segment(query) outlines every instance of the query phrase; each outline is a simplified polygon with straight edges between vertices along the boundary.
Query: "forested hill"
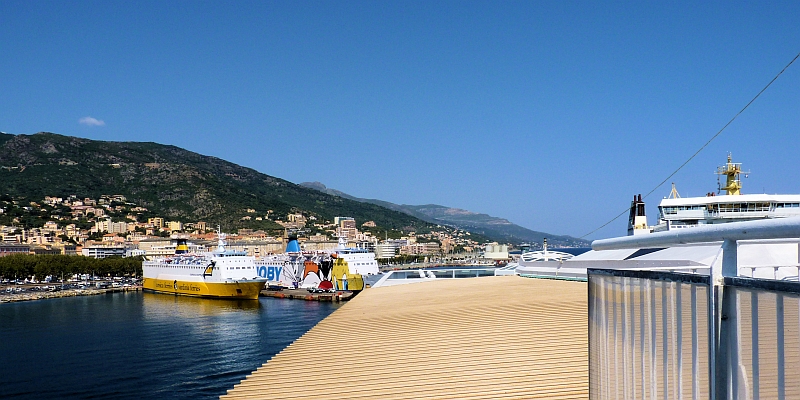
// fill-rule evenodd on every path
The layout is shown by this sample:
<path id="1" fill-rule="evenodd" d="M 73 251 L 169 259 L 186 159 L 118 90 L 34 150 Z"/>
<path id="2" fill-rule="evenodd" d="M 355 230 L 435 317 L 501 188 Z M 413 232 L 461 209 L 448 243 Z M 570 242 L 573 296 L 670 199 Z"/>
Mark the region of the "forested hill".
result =
<path id="1" fill-rule="evenodd" d="M 26 135 L 0 133 L 0 194 L 39 201 L 46 196 L 66 197 L 72 195 L 95 198 L 105 195 L 125 195 L 128 201 L 147 208 L 150 214 L 173 220 L 190 221 L 200 220 L 230 228 L 242 227 L 241 218 L 249 214 L 262 215 L 284 216 L 291 212 L 303 212 L 330 221 L 336 216 L 353 216 L 359 224 L 371 220 L 384 229 L 411 230 L 425 230 L 431 224 L 407 214 L 371 204 L 367 204 L 313 190 L 214 157 L 201 155 L 175 146 L 146 142 L 116 142 L 91 140 L 49 133 Z"/>

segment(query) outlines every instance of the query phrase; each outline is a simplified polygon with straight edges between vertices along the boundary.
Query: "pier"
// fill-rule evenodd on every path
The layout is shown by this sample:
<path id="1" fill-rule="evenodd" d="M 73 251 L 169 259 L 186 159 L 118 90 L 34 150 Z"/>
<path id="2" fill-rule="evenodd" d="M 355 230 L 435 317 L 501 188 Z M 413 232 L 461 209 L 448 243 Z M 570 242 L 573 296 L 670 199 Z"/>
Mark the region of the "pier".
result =
<path id="1" fill-rule="evenodd" d="M 350 291 L 336 291 L 332 293 L 312 293 L 305 289 L 293 289 L 273 290 L 265 289 L 260 292 L 260 296 L 277 298 L 312 301 L 335 302 L 346 301 L 354 297 L 354 293 Z"/>
<path id="2" fill-rule="evenodd" d="M 309 399 L 332 398 L 365 399 L 587 399 L 589 390 L 587 309 L 587 284 L 583 282 L 529 279 L 511 276 L 455 279 L 368 289 L 346 304 L 259 368 L 228 392 L 222 399 Z"/>
<path id="3" fill-rule="evenodd" d="M 142 290 L 142 286 L 132 286 L 128 287 L 99 288 L 75 289 L 68 289 L 55 291 L 17 292 L 10 293 L 0 292 L 0 304 L 17 302 L 69 297 L 96 295 L 121 292 L 129 292 L 133 291 L 138 292 Z M 0 290 L 4 290 L 7 286 L 0 286 Z M 29 287 L 34 285 L 27 285 Z"/>

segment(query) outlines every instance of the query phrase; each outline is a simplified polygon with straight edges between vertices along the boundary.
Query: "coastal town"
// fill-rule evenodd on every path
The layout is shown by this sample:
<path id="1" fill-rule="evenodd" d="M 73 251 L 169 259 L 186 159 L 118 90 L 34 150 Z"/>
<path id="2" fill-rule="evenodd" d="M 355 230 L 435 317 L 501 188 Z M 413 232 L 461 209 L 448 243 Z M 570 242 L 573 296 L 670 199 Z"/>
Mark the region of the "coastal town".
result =
<path id="1" fill-rule="evenodd" d="M 0 196 L 0 256 L 12 254 L 48 254 L 81 255 L 96 258 L 145 256 L 154 257 L 175 254 L 175 238 L 187 239 L 193 252 L 206 251 L 215 244 L 217 227 L 203 221 L 187 221 L 173 220 L 155 215 L 146 207 L 129 201 L 125 196 L 117 194 L 93 198 L 74 195 L 66 197 L 46 196 L 39 200 L 17 199 L 7 195 Z M 336 248 L 339 238 L 346 238 L 348 247 L 364 249 L 375 253 L 377 260 L 387 263 L 393 260 L 431 260 L 445 258 L 488 262 L 503 261 L 509 259 L 508 244 L 482 243 L 473 239 L 470 232 L 450 227 L 440 226 L 426 233 L 404 232 L 400 237 L 379 237 L 375 221 L 359 221 L 347 216 L 336 217 L 331 221 L 301 212 L 284 215 L 274 215 L 271 210 L 242 209 L 240 222 L 269 222 L 282 229 L 265 229 L 240 228 L 228 235 L 228 248 L 245 252 L 251 256 L 259 257 L 283 252 L 290 237 L 296 237 L 303 251 L 322 251 Z"/>

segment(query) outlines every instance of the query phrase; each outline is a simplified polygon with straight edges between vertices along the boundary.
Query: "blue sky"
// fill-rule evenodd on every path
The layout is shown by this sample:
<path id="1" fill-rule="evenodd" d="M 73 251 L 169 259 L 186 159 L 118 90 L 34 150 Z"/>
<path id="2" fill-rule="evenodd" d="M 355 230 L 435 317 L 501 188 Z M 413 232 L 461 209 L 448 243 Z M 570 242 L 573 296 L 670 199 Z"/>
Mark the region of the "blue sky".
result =
<path id="1" fill-rule="evenodd" d="M 435 203 L 500 216 L 526 227 L 557 234 L 584 235 L 625 209 L 635 193 L 646 193 L 680 165 L 727 122 L 800 51 L 799 2 L 595 2 L 561 1 L 497 2 L 436 1 L 424 2 L 236 2 L 4 1 L 0 3 L 0 131 L 27 134 L 44 131 L 101 140 L 159 142 L 218 157 L 294 182 L 317 181 L 353 195 L 407 204 Z M 796 165 L 800 134 L 800 62 L 796 63 L 703 152 L 672 179 L 682 195 L 702 195 L 717 188 L 713 172 L 729 152 L 753 173 L 744 181 L 744 192 L 800 193 L 800 169 Z M 622 218 L 589 238 L 623 235 L 627 221 Z M 647 199 L 652 224 L 658 200 L 669 193 L 669 182 Z"/>

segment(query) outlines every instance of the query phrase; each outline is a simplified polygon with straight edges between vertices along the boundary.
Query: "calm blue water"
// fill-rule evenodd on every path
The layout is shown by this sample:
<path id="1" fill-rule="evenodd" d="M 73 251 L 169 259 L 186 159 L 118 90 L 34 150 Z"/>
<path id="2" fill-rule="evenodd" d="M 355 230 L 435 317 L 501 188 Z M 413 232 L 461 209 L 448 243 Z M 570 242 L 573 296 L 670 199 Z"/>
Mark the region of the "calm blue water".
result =
<path id="1" fill-rule="evenodd" d="M 247 301 L 212 300 L 148 293 L 118 293 L 114 294 L 34 301 L 0 305 L 0 398 L 217 398 L 336 309 L 339 304 L 267 298 Z"/>

